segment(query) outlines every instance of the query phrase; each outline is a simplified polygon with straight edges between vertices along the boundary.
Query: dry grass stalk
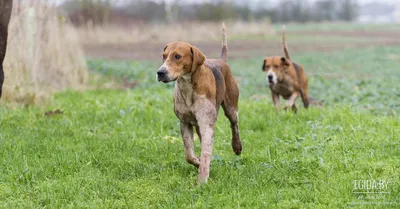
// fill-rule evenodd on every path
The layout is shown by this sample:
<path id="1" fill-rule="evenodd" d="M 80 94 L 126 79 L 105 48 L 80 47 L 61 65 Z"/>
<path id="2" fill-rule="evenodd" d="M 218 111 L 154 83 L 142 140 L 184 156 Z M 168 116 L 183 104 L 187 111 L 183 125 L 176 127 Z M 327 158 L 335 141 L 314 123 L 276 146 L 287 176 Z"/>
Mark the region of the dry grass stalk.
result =
<path id="1" fill-rule="evenodd" d="M 214 40 L 220 38 L 221 23 L 216 23 L 190 22 L 192 23 L 172 24 L 146 24 L 126 25 L 122 26 L 118 25 L 93 26 L 89 23 L 84 27 L 78 27 L 77 30 L 83 44 L 93 45 L 102 44 L 128 44 L 144 42 L 167 42 L 179 40 L 191 41 Z M 269 22 L 257 23 L 236 22 L 227 24 L 228 35 L 243 36 L 259 35 L 261 36 L 275 33 Z"/>

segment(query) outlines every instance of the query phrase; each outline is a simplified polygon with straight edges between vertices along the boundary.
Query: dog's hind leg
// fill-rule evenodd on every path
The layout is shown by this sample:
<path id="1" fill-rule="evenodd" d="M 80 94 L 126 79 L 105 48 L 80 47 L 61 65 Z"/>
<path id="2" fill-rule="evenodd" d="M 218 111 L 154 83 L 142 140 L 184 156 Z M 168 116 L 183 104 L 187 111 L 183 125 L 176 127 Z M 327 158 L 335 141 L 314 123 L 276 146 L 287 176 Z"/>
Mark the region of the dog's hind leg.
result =
<path id="1" fill-rule="evenodd" d="M 238 155 L 241 154 L 242 150 L 242 144 L 240 139 L 239 126 L 238 110 L 239 90 L 236 82 L 232 76 L 227 76 L 229 77 L 225 77 L 226 83 L 226 92 L 224 100 L 222 104 L 221 105 L 223 108 L 226 117 L 229 119 L 231 127 L 232 137 L 232 146 L 233 150 L 237 156 Z"/>
<path id="2" fill-rule="evenodd" d="M 181 121 L 180 126 L 180 128 L 183 141 L 184 144 L 185 156 L 187 162 L 199 168 L 200 162 L 199 158 L 195 155 L 194 147 L 193 134 L 193 126 L 187 123 L 182 123 Z"/>
<path id="3" fill-rule="evenodd" d="M 225 116 L 229 119 L 231 127 L 232 137 L 232 146 L 233 150 L 235 153 L 237 155 L 241 154 L 242 150 L 242 144 L 240 138 L 239 128 L 238 119 L 238 111 L 236 106 L 236 108 L 231 106 L 229 106 L 224 102 L 222 105 L 222 106 L 224 110 Z"/>
<path id="4" fill-rule="evenodd" d="M 310 102 L 309 99 L 308 92 L 308 88 L 306 87 L 301 90 L 301 95 L 302 101 L 304 105 L 305 108 L 308 108 Z"/>
<path id="5" fill-rule="evenodd" d="M 239 93 L 237 85 L 230 85 L 232 86 L 228 86 L 224 102 L 220 105 L 224 108 L 223 109 L 226 117 L 229 119 L 231 127 L 232 137 L 232 146 L 233 150 L 237 156 L 238 155 L 241 154 L 242 150 L 242 144 L 240 139 L 239 126 L 238 121 L 239 123 L 238 109 L 238 105 Z M 234 90 L 233 91 L 230 89 L 234 88 Z"/>

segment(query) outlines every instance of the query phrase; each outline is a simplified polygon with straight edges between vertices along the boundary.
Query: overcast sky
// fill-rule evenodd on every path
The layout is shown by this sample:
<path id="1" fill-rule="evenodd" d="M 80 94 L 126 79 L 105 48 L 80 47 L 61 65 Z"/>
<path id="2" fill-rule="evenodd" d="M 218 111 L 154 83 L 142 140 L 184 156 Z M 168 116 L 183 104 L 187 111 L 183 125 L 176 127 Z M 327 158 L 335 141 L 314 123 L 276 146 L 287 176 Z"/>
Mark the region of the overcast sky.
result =
<path id="1" fill-rule="evenodd" d="M 400 0 L 359 0 L 357 1 L 361 4 L 363 4 L 371 2 L 375 2 L 388 3 L 393 4 L 400 5 Z M 178 1 L 185 2 L 209 2 L 212 0 L 180 0 Z M 263 0 L 235 0 L 238 2 L 244 2 L 242 3 L 249 2 L 259 2 Z M 65 1 L 66 0 L 46 0 L 52 2 L 59 4 Z M 275 3 L 279 2 L 281 0 L 265 0 L 266 2 L 274 4 Z M 163 0 L 152 0 L 154 1 L 165 1 Z M 176 0 L 166 0 L 172 2 Z M 118 0 L 121 1 L 130 1 L 128 0 Z M 317 0 L 308 0 L 311 1 L 319 1 Z"/>

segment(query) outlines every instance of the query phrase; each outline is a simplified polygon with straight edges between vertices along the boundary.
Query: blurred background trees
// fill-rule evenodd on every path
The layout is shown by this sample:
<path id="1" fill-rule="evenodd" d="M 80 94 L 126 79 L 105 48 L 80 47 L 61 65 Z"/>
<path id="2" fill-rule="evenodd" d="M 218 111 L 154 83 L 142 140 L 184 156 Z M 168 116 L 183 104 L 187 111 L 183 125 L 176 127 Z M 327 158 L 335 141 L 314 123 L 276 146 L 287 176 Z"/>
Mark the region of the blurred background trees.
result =
<path id="1" fill-rule="evenodd" d="M 85 24 L 89 22 L 94 24 L 117 23 L 128 21 L 142 22 L 146 23 L 153 22 L 162 22 L 207 21 L 233 20 L 254 21 L 268 19 L 273 22 L 288 22 L 351 21 L 358 17 L 358 5 L 356 0 L 283 0 L 279 1 L 259 0 L 240 1 L 238 0 L 216 0 L 204 1 L 182 0 L 66 0 L 60 7 L 65 10 L 74 24 Z"/>

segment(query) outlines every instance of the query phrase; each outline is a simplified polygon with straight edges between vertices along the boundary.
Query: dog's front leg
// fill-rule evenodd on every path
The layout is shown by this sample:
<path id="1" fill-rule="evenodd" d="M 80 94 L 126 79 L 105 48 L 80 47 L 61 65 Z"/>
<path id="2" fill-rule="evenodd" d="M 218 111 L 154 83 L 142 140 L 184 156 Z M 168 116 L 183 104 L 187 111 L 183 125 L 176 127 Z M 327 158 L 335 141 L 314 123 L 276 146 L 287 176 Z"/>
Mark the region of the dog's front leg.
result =
<path id="1" fill-rule="evenodd" d="M 198 183 L 206 183 L 209 177 L 210 170 L 210 166 L 212 155 L 214 136 L 214 122 L 209 121 L 211 122 L 207 122 L 199 124 L 200 132 L 202 137 L 201 144 L 201 149 L 200 162 L 198 179 Z"/>
<path id="2" fill-rule="evenodd" d="M 202 99 L 197 102 L 194 106 L 196 118 L 198 124 L 199 130 L 201 137 L 201 150 L 199 171 L 198 178 L 198 183 L 206 183 L 209 177 L 213 146 L 214 136 L 214 124 L 217 118 L 217 113 L 215 105 L 207 99 Z"/>
<path id="3" fill-rule="evenodd" d="M 287 109 L 292 108 L 295 112 L 297 111 L 297 107 L 293 107 L 295 104 L 296 99 L 298 98 L 299 94 L 298 92 L 294 92 L 287 101 L 285 105 L 285 109 Z"/>
<path id="4" fill-rule="evenodd" d="M 280 103 L 279 94 L 272 92 L 272 97 L 274 104 L 276 112 L 277 111 L 279 111 L 280 107 Z"/>
<path id="5" fill-rule="evenodd" d="M 185 156 L 187 162 L 199 168 L 200 162 L 199 158 L 195 155 L 194 147 L 193 134 L 193 127 L 191 124 L 182 122 L 180 124 L 180 128 L 183 141 L 184 144 Z"/>

